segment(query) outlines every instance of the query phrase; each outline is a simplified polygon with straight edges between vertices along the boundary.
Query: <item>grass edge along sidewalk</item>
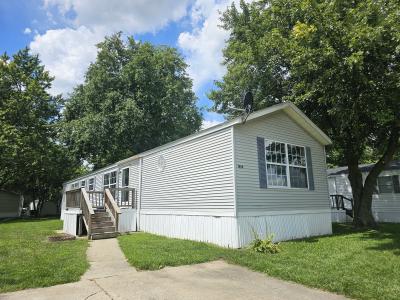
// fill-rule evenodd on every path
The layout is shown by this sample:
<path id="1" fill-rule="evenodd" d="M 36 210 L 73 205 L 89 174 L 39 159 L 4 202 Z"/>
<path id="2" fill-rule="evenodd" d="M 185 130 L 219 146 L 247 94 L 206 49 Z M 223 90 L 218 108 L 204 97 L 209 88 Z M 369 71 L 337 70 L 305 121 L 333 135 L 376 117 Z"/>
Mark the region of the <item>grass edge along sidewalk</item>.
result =
<path id="1" fill-rule="evenodd" d="M 88 240 L 78 240 L 58 242 L 49 242 L 47 237 L 55 234 L 55 230 L 62 229 L 62 221 L 55 219 L 32 219 L 30 220 L 17 220 L 4 222 L 0 222 L 0 293 L 9 292 L 29 288 L 43 287 L 70 282 L 79 281 L 81 277 L 88 268 L 89 264 L 86 257 L 86 251 L 88 244 Z"/>
<path id="2" fill-rule="evenodd" d="M 130 264 L 138 269 L 145 270 L 154 270 L 169 266 L 175 266 L 200 263 L 219 259 L 223 259 L 229 263 L 241 265 L 253 270 L 267 274 L 271 276 L 359 299 L 400 299 L 400 224 L 381 224 L 379 231 L 371 230 L 360 231 L 353 229 L 350 225 L 334 224 L 334 234 L 330 236 L 317 237 L 281 243 L 282 252 L 276 254 L 268 255 L 256 253 L 246 249 L 237 250 L 223 248 L 210 244 L 185 240 L 168 238 L 146 233 L 138 233 L 120 236 L 119 243 Z"/>

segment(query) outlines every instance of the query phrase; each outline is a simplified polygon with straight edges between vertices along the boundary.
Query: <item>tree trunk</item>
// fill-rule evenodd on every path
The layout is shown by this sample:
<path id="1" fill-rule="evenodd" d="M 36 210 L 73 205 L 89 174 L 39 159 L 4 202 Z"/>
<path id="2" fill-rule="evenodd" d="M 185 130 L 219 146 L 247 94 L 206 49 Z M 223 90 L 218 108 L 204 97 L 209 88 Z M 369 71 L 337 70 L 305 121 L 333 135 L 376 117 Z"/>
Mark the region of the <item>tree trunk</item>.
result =
<path id="1" fill-rule="evenodd" d="M 372 213 L 372 196 L 376 186 L 378 176 L 390 163 L 394 155 L 400 149 L 400 122 L 396 122 L 393 127 L 388 141 L 386 150 L 382 156 L 369 172 L 363 184 L 362 174 L 358 166 L 359 159 L 353 155 L 348 156 L 348 162 L 349 178 L 353 192 L 354 214 L 353 224 L 357 227 L 371 227 L 376 228 L 377 224 Z"/>
<path id="2" fill-rule="evenodd" d="M 376 227 L 377 225 L 373 217 L 371 208 L 372 206 L 372 195 L 373 189 L 366 188 L 363 182 L 362 174 L 358 166 L 358 159 L 353 157 L 348 165 L 349 175 L 349 180 L 352 188 L 353 198 L 353 209 L 354 215 L 353 224 L 357 227 Z"/>

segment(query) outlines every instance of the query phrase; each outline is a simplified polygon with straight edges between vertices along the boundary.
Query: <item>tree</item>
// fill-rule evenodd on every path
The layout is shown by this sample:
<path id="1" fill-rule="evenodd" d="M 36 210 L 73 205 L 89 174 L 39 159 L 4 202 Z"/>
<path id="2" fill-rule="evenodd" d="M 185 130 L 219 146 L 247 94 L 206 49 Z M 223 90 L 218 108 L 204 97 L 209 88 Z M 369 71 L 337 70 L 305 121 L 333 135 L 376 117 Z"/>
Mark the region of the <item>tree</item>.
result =
<path id="1" fill-rule="evenodd" d="M 231 32 L 224 53 L 224 61 L 228 70 L 222 81 L 215 84 L 219 87 L 208 95 L 214 102 L 214 110 L 227 113 L 229 105 L 240 106 L 240 96 L 243 91 L 249 89 L 253 91 L 257 109 L 282 101 L 291 101 L 298 105 L 309 117 L 333 139 L 333 146 L 328 157 L 331 163 L 345 163 L 349 169 L 349 178 L 352 188 L 355 207 L 354 223 L 358 226 L 376 226 L 371 210 L 372 196 L 378 175 L 399 151 L 400 121 L 400 20 L 398 1 L 382 0 L 343 1 L 339 0 L 300 0 L 296 1 L 273 0 L 269 1 L 257 1 L 251 4 L 240 2 L 240 11 L 234 4 L 222 15 L 223 27 Z M 357 164 L 372 152 L 378 160 L 364 182 Z"/>
<path id="2" fill-rule="evenodd" d="M 29 54 L 29 49 L 25 48 L 13 55 L 12 59 L 5 54 L 0 57 L 0 182 L 0 188 L 19 192 L 30 196 L 34 199 L 39 199 L 39 209 L 44 201 L 58 200 L 62 183 L 75 173 L 77 165 L 72 158 L 68 156 L 65 149 L 57 140 L 57 131 L 56 124 L 59 118 L 59 112 L 63 98 L 50 96 L 48 92 L 53 79 L 40 63 L 39 56 Z"/>
<path id="3" fill-rule="evenodd" d="M 186 65 L 175 49 L 167 47 L 155 47 L 148 43 L 135 42 L 133 38 L 128 38 L 127 42 L 122 41 L 120 33 L 107 38 L 98 45 L 98 55 L 96 60 L 89 68 L 85 76 L 85 82 L 75 88 L 66 105 L 64 114 L 63 135 L 63 140 L 75 156 L 92 164 L 95 169 L 119 160 L 190 134 L 198 130 L 201 125 L 201 115 L 195 105 L 196 98 L 192 90 L 192 83 L 185 71 Z"/>

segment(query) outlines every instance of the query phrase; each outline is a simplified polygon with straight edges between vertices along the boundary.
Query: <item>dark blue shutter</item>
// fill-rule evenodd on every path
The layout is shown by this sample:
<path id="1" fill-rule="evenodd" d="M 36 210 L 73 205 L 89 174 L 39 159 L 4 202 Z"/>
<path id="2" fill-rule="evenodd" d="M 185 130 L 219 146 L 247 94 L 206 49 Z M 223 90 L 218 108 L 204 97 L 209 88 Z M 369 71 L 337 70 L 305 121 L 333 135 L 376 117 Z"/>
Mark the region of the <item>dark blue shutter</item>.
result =
<path id="1" fill-rule="evenodd" d="M 264 138 L 260 137 L 257 137 L 257 143 L 258 161 L 259 181 L 260 188 L 267 188 L 266 166 L 265 147 L 265 142 Z"/>
<path id="2" fill-rule="evenodd" d="M 309 190 L 315 190 L 313 173 L 312 162 L 312 158 L 311 151 L 310 147 L 306 147 L 306 152 L 307 168 L 308 174 Z"/>
<path id="3" fill-rule="evenodd" d="M 394 190 L 395 193 L 400 193 L 400 188 L 399 175 L 393 175 L 392 178 Z"/>

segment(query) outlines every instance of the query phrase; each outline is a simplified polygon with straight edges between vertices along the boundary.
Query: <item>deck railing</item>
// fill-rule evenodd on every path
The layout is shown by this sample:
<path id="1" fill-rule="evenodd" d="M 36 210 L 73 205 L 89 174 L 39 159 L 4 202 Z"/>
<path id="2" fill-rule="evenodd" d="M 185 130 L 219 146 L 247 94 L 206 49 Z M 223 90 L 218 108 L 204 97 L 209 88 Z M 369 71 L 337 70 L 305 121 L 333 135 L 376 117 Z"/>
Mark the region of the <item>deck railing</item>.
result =
<path id="1" fill-rule="evenodd" d="M 66 192 L 66 208 L 81 208 L 82 196 L 82 189 L 85 190 L 85 193 L 92 208 L 104 208 L 106 195 L 106 190 L 109 190 L 110 193 L 118 207 L 127 208 L 137 208 L 137 190 L 133 188 L 114 188 L 106 189 L 103 191 L 87 191 L 83 188 L 81 189 L 77 189 Z"/>
<path id="2" fill-rule="evenodd" d="M 110 188 L 110 191 L 113 196 L 115 201 L 119 207 L 130 208 L 137 208 L 137 193 L 136 189 L 132 188 Z"/>
<path id="3" fill-rule="evenodd" d="M 88 197 L 89 197 L 89 201 L 92 205 L 93 208 L 104 208 L 104 192 L 102 191 L 87 191 Z"/>
<path id="4" fill-rule="evenodd" d="M 66 192 L 66 207 L 69 208 L 80 208 L 81 196 L 81 189 L 74 189 L 76 190 L 71 190 Z"/>
<path id="5" fill-rule="evenodd" d="M 104 194 L 104 202 L 105 208 L 109 210 L 114 219 L 115 225 L 116 230 L 118 230 L 119 218 L 120 213 L 121 215 L 121 211 L 120 209 L 115 201 L 113 196 L 109 189 L 105 189 Z"/>
<path id="6" fill-rule="evenodd" d="M 354 212 L 353 209 L 353 199 L 351 199 L 339 194 L 332 194 L 334 195 L 330 195 L 331 203 L 331 208 L 335 208 L 338 210 L 345 210 L 347 215 L 351 217 L 353 217 Z"/>

